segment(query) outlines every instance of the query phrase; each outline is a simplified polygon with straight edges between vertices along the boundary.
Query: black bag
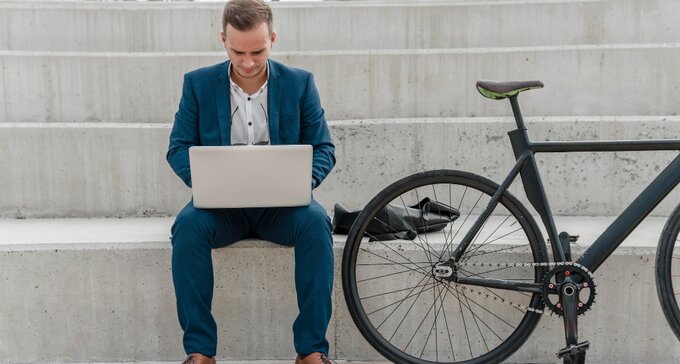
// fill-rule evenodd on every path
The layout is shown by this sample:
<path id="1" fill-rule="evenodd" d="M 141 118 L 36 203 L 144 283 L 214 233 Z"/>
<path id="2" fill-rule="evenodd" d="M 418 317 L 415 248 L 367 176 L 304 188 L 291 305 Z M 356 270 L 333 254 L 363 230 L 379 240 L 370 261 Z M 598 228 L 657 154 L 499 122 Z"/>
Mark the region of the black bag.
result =
<path id="1" fill-rule="evenodd" d="M 365 234 L 369 237 L 369 241 L 402 239 L 407 240 L 414 240 L 419 233 L 440 231 L 460 216 L 459 210 L 436 201 L 432 201 L 426 197 L 418 203 L 409 207 L 391 205 L 389 204 L 382 209 L 369 224 Z M 348 234 L 349 230 L 361 211 L 349 212 L 342 204 L 336 203 L 334 208 L 333 227 L 333 232 L 337 234 Z"/>

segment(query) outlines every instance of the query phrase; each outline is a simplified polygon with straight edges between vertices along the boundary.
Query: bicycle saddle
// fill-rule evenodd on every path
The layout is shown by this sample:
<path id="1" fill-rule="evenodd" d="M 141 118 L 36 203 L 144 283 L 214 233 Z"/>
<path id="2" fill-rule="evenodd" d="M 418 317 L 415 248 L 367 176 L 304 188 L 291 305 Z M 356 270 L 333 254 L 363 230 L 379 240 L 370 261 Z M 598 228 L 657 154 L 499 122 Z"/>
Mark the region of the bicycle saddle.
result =
<path id="1" fill-rule="evenodd" d="M 490 99 L 499 100 L 516 95 L 521 92 L 533 89 L 543 88 L 544 84 L 540 81 L 536 80 L 530 81 L 495 81 L 481 80 L 476 82 L 476 86 L 481 95 Z"/>

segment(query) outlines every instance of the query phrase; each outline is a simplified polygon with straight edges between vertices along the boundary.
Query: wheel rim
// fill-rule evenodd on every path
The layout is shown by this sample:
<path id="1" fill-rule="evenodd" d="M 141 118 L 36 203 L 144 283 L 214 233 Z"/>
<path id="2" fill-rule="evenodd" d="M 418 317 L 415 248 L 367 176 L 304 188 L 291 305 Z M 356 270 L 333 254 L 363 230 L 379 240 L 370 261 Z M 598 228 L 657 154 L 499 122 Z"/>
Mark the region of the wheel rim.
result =
<path id="1" fill-rule="evenodd" d="M 458 209 L 462 216 L 439 232 L 418 235 L 413 241 L 403 240 L 367 242 L 368 238 L 362 238 L 362 244 L 354 244 L 350 257 L 354 271 L 347 272 L 349 303 L 358 309 L 352 315 L 365 337 L 388 359 L 417 363 L 444 362 L 496 362 L 506 357 L 524 341 L 537 322 L 536 314 L 527 313 L 526 307 L 543 308 L 538 295 L 477 287 L 461 286 L 433 277 L 431 270 L 435 262 L 446 261 L 475 219 L 475 213 L 479 213 L 495 190 L 494 184 L 480 185 L 468 179 L 448 176 L 421 181 L 406 189 L 411 192 L 393 191 L 388 197 L 390 204 L 406 207 L 427 197 Z M 493 278 L 511 278 L 528 282 L 536 282 L 542 273 L 541 268 L 509 266 L 509 264 L 539 261 L 546 255 L 538 246 L 534 229 L 509 198 L 503 198 L 495 213 L 483 227 L 461 262 L 458 272 L 461 276 Z M 369 225 L 367 221 L 361 226 L 356 226 L 348 239 L 358 239 L 359 233 Z M 373 220 L 383 205 L 374 205 L 372 209 L 363 212 Z M 494 259 L 507 266 L 493 267 L 476 265 L 493 263 Z"/>
<path id="2" fill-rule="evenodd" d="M 678 239 L 676 233 L 675 244 L 671 250 L 670 279 L 668 280 L 671 287 L 670 291 L 673 293 L 671 299 L 673 305 L 674 317 L 676 323 L 675 328 L 676 334 L 680 340 L 680 309 L 678 303 L 678 299 L 680 299 L 680 239 Z"/>
<path id="3" fill-rule="evenodd" d="M 680 340 L 680 309 L 678 303 L 680 296 L 680 209 L 679 204 L 668 219 L 660 237 L 656 260 L 656 279 L 658 296 L 660 301 L 661 308 L 668 323 L 678 339 Z"/>

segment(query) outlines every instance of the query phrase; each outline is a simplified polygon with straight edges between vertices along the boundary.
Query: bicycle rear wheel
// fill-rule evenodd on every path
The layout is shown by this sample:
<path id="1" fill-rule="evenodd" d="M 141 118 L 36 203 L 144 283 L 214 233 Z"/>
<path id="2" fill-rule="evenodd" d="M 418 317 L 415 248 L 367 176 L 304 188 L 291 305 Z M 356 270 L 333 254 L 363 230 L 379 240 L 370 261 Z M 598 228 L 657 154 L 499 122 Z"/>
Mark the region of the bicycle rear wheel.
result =
<path id="1" fill-rule="evenodd" d="M 680 224 L 680 205 L 678 205 L 670 216 L 665 225 L 660 238 L 656 259 L 656 284 L 661 306 L 668 323 L 680 341 L 680 310 L 678 302 L 680 298 L 680 246 L 679 242 Z"/>
<path id="2" fill-rule="evenodd" d="M 497 183 L 470 173 L 447 170 L 436 170 L 409 176 L 389 186 L 368 203 L 353 225 L 348 237 L 343 256 L 342 269 L 343 289 L 350 314 L 362 334 L 373 347 L 388 359 L 397 363 L 496 363 L 508 357 L 522 345 L 538 323 L 544 304 L 539 294 L 457 284 L 433 275 L 433 266 L 448 259 L 498 188 Z M 540 282 L 545 272 L 545 267 L 521 264 L 547 262 L 545 246 L 536 223 L 526 209 L 510 193 L 505 193 L 458 263 L 457 272 L 459 277 L 493 278 L 526 283 Z M 405 208 L 426 198 L 457 209 L 461 216 L 440 231 L 420 234 L 412 240 L 369 241 L 367 229 L 372 220 L 388 227 L 390 222 L 378 220 L 379 213 L 387 204 Z"/>

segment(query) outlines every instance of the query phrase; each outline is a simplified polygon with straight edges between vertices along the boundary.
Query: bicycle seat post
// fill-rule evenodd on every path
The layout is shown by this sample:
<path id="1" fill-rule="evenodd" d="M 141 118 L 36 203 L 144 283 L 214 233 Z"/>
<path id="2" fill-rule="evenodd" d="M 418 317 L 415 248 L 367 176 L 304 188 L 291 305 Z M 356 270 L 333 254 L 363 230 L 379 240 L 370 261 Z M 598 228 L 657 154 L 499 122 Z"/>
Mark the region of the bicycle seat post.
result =
<path id="1" fill-rule="evenodd" d="M 508 98 L 511 104 L 512 109 L 513 113 L 518 129 L 525 130 L 527 130 L 526 129 L 517 98 L 517 94 L 516 95 L 508 97 Z"/>

